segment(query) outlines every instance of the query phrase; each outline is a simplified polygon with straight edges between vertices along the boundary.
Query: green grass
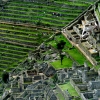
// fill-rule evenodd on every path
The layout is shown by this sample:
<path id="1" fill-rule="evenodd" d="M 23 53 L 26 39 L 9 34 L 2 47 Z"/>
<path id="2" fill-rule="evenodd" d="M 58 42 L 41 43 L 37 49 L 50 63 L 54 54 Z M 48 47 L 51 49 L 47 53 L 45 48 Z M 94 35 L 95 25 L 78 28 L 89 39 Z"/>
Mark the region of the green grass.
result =
<path id="1" fill-rule="evenodd" d="M 62 94 L 58 92 L 57 95 L 57 96 L 59 99 L 60 100 L 65 100 L 63 95 Z"/>
<path id="2" fill-rule="evenodd" d="M 51 41 L 50 41 L 46 44 L 49 44 L 56 48 L 57 43 L 53 40 Z"/>
<path id="3" fill-rule="evenodd" d="M 100 65 L 96 65 L 98 66 L 94 66 L 94 68 L 97 72 L 100 68 Z"/>
<path id="4" fill-rule="evenodd" d="M 68 90 L 69 94 L 72 96 L 79 96 L 76 91 L 72 86 L 69 81 L 68 83 L 61 85 L 58 86 L 61 88 L 64 92 L 64 90 Z"/>
<path id="5" fill-rule="evenodd" d="M 50 63 L 55 69 L 68 68 L 72 66 L 72 62 L 69 58 L 65 57 L 64 58 L 62 62 L 62 66 L 61 63 L 61 61 L 60 60 L 56 60 L 56 61 Z"/>
<path id="6" fill-rule="evenodd" d="M 81 66 L 84 62 L 88 62 L 86 63 L 90 66 L 92 66 L 92 65 L 85 57 L 77 48 L 72 48 L 74 49 L 68 50 L 68 49 L 64 51 L 66 51 L 78 62 Z"/>
<path id="7" fill-rule="evenodd" d="M 96 9 L 96 13 L 100 21 L 100 14 L 98 9 Z"/>

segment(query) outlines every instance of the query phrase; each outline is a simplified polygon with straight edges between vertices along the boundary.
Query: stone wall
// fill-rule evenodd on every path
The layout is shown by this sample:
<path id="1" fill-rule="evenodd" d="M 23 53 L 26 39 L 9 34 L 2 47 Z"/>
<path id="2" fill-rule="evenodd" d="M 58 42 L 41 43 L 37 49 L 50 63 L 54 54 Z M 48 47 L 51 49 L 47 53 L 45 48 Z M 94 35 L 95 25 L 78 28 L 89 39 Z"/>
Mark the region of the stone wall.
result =
<path id="1" fill-rule="evenodd" d="M 76 85 L 82 83 L 82 79 L 78 78 L 71 78 L 70 81 L 72 86 L 75 88 Z"/>
<path id="2" fill-rule="evenodd" d="M 60 94 L 62 94 L 62 95 L 65 99 L 63 100 L 72 100 L 70 99 L 71 97 L 70 98 L 68 94 L 67 96 L 67 92 L 66 95 L 56 83 L 56 87 Z"/>
<path id="3" fill-rule="evenodd" d="M 84 51 L 86 55 L 88 55 L 90 59 L 91 59 L 93 64 L 95 65 L 99 64 L 98 63 L 92 56 L 88 50 L 83 46 L 81 42 L 80 41 L 79 46 L 83 51 Z"/>
<path id="4" fill-rule="evenodd" d="M 19 93 L 20 92 L 20 88 L 11 88 L 11 91 L 13 91 L 13 93 Z"/>
<path id="5" fill-rule="evenodd" d="M 82 92 L 86 92 L 87 90 L 87 85 L 82 83 L 82 79 L 78 78 L 71 78 L 70 81 L 71 84 L 75 89 L 80 96 Z"/>
<path id="6" fill-rule="evenodd" d="M 16 100 L 25 100 L 22 98 L 16 98 Z"/>
<path id="7" fill-rule="evenodd" d="M 97 19 L 99 26 L 100 29 L 100 21 L 99 17 L 96 12 L 96 10 L 94 13 Z M 95 5 L 94 7 L 96 9 L 97 9 Z M 98 7 L 98 9 L 99 9 L 99 8 Z"/>
<path id="8" fill-rule="evenodd" d="M 74 43 L 78 43 L 77 42 L 76 38 L 74 38 L 71 32 L 69 32 L 66 28 L 66 34 L 68 39 L 73 41 Z M 67 36 L 67 34 L 68 34 L 68 35 Z"/>
<path id="9" fill-rule="evenodd" d="M 90 81 L 89 84 L 89 88 L 92 90 L 96 89 L 100 89 L 100 81 Z"/>
<path id="10" fill-rule="evenodd" d="M 94 93 L 94 98 L 100 97 L 100 89 L 96 90 L 95 88 Z"/>
<path id="11" fill-rule="evenodd" d="M 24 82 L 27 83 L 28 82 L 32 82 L 32 78 L 28 77 L 26 78 L 24 78 Z"/>
<path id="12" fill-rule="evenodd" d="M 75 86 L 75 89 L 80 96 L 82 92 L 83 93 L 87 91 L 87 87 L 86 84 L 83 84 Z"/>
<path id="13" fill-rule="evenodd" d="M 6 2 L 10 0 L 8 0 L 0 0 L 1 1 Z"/>
<path id="14" fill-rule="evenodd" d="M 84 93 L 81 93 L 81 96 L 82 100 L 94 100 L 92 99 L 93 97 L 93 92 L 88 92 Z"/>

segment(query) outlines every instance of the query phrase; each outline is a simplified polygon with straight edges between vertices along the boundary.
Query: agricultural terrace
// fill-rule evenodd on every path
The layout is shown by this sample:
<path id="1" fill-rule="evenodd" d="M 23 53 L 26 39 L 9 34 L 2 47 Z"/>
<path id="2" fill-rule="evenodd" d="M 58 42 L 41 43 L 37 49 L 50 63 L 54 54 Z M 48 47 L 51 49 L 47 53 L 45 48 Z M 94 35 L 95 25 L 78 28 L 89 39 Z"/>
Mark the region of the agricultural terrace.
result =
<path id="1" fill-rule="evenodd" d="M 55 28 L 61 28 L 68 24 L 71 21 L 75 18 L 84 10 L 91 4 L 96 0 L 80 0 L 82 1 L 78 0 L 75 1 L 71 0 L 57 0 L 53 1 L 53 0 L 48 1 L 42 0 L 43 1 L 38 0 L 34 0 L 34 2 L 24 2 L 20 0 L 11 0 L 9 1 L 8 1 L 6 5 L 3 7 L 1 7 L 0 16 L 0 20 L 8 22 L 21 23 L 28 23 L 32 24 L 45 26 Z"/>
<path id="2" fill-rule="evenodd" d="M 10 24 L 0 23 L 0 63 L 1 61 L 0 66 L 0 75 L 2 74 L 2 70 L 7 69 L 5 70 L 10 71 L 20 63 L 27 58 L 29 52 L 34 50 L 44 41 L 48 38 L 49 38 L 52 33 L 53 35 L 53 31 L 43 29 L 39 28 L 32 27 L 20 26 Z"/>
<path id="3" fill-rule="evenodd" d="M 34 0 L 34 2 L 31 2 L 32 0 L 25 2 L 22 0 L 9 0 L 4 6 L 0 6 L 0 78 L 2 73 L 2 72 L 4 69 L 8 71 L 8 72 L 12 70 L 13 68 L 18 66 L 21 62 L 25 60 L 29 52 L 36 49 L 40 44 L 48 38 L 55 32 L 51 31 L 54 30 L 59 29 L 65 26 L 66 25 L 84 11 L 89 5 L 93 4 L 94 0 L 50 0 L 49 2 L 45 0 Z M 71 55 L 72 53 L 72 57 L 78 62 L 83 64 L 84 60 L 87 60 L 75 49 L 70 50 L 68 49 L 64 49 Z M 64 68 L 66 65 L 69 66 L 70 66 L 68 62 L 65 65 L 64 62 L 66 61 L 68 61 L 68 58 L 64 58 L 64 61 L 63 63 L 65 66 L 59 66 L 60 69 L 60 67 Z M 66 46 L 65 48 L 71 47 L 71 45 L 67 42 L 66 41 Z M 62 39 L 66 39 L 62 36 L 57 36 L 58 40 L 62 37 Z M 44 29 L 43 28 L 43 27 L 47 27 L 52 29 L 52 30 Z M 29 27 L 33 25 L 37 25 L 37 27 Z M 42 26 L 42 28 L 37 28 L 38 26 Z M 51 41 L 51 43 L 55 43 L 55 41 Z M 0 87 L 0 91 L 2 94 L 2 90 Z M 71 62 L 73 61 L 69 59 L 69 62 Z M 59 67 L 54 66 L 54 67 L 58 68 Z M 47 34 L 49 35 L 45 35 L 45 33 Z M 1 79 L 0 81 L 1 83 Z"/>

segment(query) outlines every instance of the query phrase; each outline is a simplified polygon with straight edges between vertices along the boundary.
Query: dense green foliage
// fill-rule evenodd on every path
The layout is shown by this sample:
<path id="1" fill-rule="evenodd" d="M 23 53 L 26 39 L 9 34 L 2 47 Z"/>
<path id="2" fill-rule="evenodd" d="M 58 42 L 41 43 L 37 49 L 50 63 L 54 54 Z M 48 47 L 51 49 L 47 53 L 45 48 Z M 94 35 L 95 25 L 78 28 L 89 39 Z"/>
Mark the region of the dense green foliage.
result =
<path id="1" fill-rule="evenodd" d="M 72 1 L 68 0 L 51 0 L 47 1 L 45 0 L 41 0 L 41 2 L 37 0 L 33 2 L 29 3 L 31 2 L 21 2 L 21 0 L 12 0 L 14 1 L 10 1 L 4 6 L 6 7 L 1 8 L 2 10 L 0 12 L 0 20 L 5 21 L 17 23 L 28 23 L 32 24 L 45 26 L 50 27 L 61 28 L 63 27 L 75 18 L 84 10 L 91 4 L 94 3 L 87 0 L 77 0 L 73 2 L 73 0 Z"/>

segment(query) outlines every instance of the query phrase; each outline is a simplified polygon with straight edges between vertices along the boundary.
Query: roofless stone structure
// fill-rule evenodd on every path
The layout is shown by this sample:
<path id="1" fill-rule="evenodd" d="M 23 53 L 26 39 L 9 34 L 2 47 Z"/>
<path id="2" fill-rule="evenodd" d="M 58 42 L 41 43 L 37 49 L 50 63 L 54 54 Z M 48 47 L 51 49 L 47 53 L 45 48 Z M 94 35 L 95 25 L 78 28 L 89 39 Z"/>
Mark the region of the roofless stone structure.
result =
<path id="1" fill-rule="evenodd" d="M 87 58 L 93 65 L 99 65 L 100 63 L 100 0 L 99 1 L 95 3 L 95 4 L 91 6 L 78 17 L 71 23 L 67 26 L 62 29 L 62 32 L 70 42 L 78 48 Z"/>

